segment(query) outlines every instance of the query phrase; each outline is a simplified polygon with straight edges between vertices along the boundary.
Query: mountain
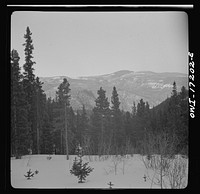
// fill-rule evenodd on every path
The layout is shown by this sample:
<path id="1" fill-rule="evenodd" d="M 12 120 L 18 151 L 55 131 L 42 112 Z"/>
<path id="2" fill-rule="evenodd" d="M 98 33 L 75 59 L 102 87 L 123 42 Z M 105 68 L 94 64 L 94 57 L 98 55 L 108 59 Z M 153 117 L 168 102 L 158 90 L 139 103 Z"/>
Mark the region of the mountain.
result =
<path id="1" fill-rule="evenodd" d="M 95 100 L 97 96 L 97 90 L 102 86 L 103 89 L 106 90 L 106 94 L 110 101 L 112 93 L 113 86 L 115 86 L 118 92 L 121 103 L 120 105 L 121 109 L 130 111 L 134 100 L 137 104 L 141 98 L 149 103 L 150 107 L 157 105 L 171 95 L 172 87 L 174 80 L 177 86 L 178 92 L 182 86 L 188 87 L 188 81 L 187 74 L 179 73 L 170 73 L 166 72 L 162 73 L 157 73 L 149 71 L 141 71 L 137 72 L 125 70 L 121 70 L 110 74 L 101 75 L 97 76 L 87 76 L 75 78 L 71 78 L 66 76 L 44 77 L 40 77 L 40 81 L 44 82 L 43 89 L 48 97 L 55 98 L 55 93 L 59 85 L 63 80 L 63 78 L 67 78 L 68 82 L 70 83 L 71 93 L 71 104 L 74 110 L 79 109 L 84 104 L 87 109 L 92 109 L 95 105 Z"/>

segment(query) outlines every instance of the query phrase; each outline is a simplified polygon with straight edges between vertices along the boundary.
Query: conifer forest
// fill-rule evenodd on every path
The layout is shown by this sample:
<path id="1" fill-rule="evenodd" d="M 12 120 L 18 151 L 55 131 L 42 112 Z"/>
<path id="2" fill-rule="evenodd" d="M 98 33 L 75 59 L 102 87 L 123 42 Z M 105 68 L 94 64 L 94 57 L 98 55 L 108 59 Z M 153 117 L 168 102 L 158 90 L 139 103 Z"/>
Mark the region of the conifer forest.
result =
<path id="1" fill-rule="evenodd" d="M 47 154 L 74 155 L 78 144 L 85 150 L 85 155 L 120 155 L 137 153 L 138 154 L 163 154 L 163 145 L 164 147 L 164 154 L 169 155 L 173 155 L 177 154 L 188 155 L 188 91 L 183 85 L 180 91 L 177 91 L 176 82 L 172 80 L 173 87 L 170 96 L 160 104 L 151 108 L 148 103 L 142 99 L 136 104 L 133 98 L 132 111 L 125 111 L 120 108 L 120 102 L 117 89 L 113 84 L 112 95 L 110 100 L 106 95 L 106 90 L 101 87 L 96 91 L 97 97 L 95 100 L 95 105 L 92 110 L 87 110 L 84 105 L 80 110 L 74 110 L 70 104 L 71 97 L 70 93 L 73 89 L 65 77 L 62 83 L 57 87 L 56 98 L 48 98 L 42 88 L 43 84 L 34 72 L 34 64 L 38 62 L 33 60 L 34 56 L 34 43 L 31 30 L 27 26 L 24 37 L 24 47 L 25 63 L 21 65 L 20 57 L 17 50 L 12 50 L 10 55 L 11 69 L 11 141 L 11 156 L 19 157 L 29 154 Z"/>

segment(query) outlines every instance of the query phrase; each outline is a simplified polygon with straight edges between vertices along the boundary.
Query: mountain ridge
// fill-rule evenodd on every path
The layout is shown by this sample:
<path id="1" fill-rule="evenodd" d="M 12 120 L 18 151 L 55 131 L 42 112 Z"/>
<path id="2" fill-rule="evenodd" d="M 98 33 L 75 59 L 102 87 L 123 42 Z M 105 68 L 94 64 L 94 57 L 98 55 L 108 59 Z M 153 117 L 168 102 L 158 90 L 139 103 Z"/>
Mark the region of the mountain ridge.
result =
<path id="1" fill-rule="evenodd" d="M 101 87 L 106 90 L 106 94 L 110 101 L 111 96 L 113 87 L 115 86 L 118 92 L 121 103 L 121 109 L 130 111 L 134 101 L 137 103 L 141 98 L 149 103 L 151 107 L 157 105 L 171 95 L 172 86 L 174 81 L 176 82 L 177 86 L 177 90 L 180 91 L 180 87 L 185 86 L 187 89 L 187 74 L 182 73 L 170 72 L 162 72 L 160 73 L 148 71 L 137 71 L 121 70 L 108 74 L 92 76 L 83 76 L 76 78 L 71 78 L 67 76 L 40 77 L 40 81 L 44 82 L 43 89 L 48 97 L 55 98 L 55 92 L 60 84 L 63 80 L 63 78 L 67 78 L 68 82 L 70 83 L 71 93 L 71 104 L 74 110 L 81 108 L 84 103 L 86 109 L 92 109 L 95 105 L 95 99 L 97 96 L 97 91 Z"/>

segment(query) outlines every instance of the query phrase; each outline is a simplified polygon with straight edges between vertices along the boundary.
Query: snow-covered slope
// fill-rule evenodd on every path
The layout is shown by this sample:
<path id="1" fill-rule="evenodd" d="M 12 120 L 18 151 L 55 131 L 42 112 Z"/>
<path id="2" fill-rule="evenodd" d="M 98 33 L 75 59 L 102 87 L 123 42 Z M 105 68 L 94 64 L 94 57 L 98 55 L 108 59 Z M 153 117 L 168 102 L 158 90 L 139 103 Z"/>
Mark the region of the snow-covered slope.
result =
<path id="1" fill-rule="evenodd" d="M 95 99 L 97 96 L 97 91 L 101 86 L 105 90 L 109 100 L 112 94 L 112 90 L 114 86 L 116 87 L 118 92 L 121 103 L 120 106 L 121 109 L 130 111 L 134 100 L 137 104 L 141 98 L 149 103 L 151 107 L 157 105 L 171 95 L 172 87 L 174 81 L 176 81 L 177 86 L 177 90 L 180 91 L 180 87 L 185 86 L 187 89 L 187 81 L 188 79 L 186 74 L 176 73 L 157 73 L 149 71 L 143 71 L 137 72 L 125 70 L 121 70 L 110 74 L 95 76 L 87 76 L 81 77 L 74 79 L 67 77 L 70 84 L 71 91 L 71 104 L 74 110 L 81 108 L 84 103 L 86 109 L 91 109 L 95 104 Z M 43 89 L 47 95 L 51 97 L 55 97 L 55 93 L 59 85 L 63 80 L 64 76 L 58 76 L 54 77 L 40 77 L 41 81 L 44 82 Z"/>

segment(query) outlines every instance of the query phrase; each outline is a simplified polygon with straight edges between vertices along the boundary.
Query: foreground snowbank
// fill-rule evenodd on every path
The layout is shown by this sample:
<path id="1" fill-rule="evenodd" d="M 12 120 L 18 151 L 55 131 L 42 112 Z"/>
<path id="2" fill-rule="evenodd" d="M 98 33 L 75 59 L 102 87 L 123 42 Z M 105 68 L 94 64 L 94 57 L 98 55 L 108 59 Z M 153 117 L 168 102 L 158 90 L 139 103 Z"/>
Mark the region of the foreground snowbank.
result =
<path id="1" fill-rule="evenodd" d="M 49 160 L 47 159 L 48 155 L 28 155 L 21 158 L 23 159 L 11 159 L 11 183 L 12 187 L 17 188 L 100 188 L 107 189 L 109 188 L 108 183 L 111 182 L 114 184 L 112 188 L 160 188 L 159 185 L 152 185 L 152 183 L 148 178 L 145 182 L 144 175 L 148 172 L 144 164 L 141 159 L 143 157 L 140 155 L 128 156 L 126 157 L 104 156 L 100 158 L 97 156 L 84 156 L 84 160 L 89 162 L 89 166 L 93 167 L 94 171 L 88 176 L 85 183 L 79 183 L 76 177 L 70 174 L 70 170 L 72 166 L 73 162 L 75 156 L 71 155 L 68 161 L 65 155 L 52 155 L 52 158 Z M 29 169 L 33 172 L 38 169 L 39 173 L 34 175 L 34 176 L 31 180 L 27 180 L 24 176 Z M 153 176 L 153 171 L 149 170 L 148 174 Z"/>

